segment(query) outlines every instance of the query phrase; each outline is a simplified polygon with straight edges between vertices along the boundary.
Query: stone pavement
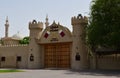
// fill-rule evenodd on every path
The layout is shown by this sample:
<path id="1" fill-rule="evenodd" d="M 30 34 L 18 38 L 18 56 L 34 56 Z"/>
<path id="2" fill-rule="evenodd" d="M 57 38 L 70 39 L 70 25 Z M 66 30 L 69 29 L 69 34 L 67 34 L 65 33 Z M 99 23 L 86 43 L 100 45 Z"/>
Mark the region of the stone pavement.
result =
<path id="1" fill-rule="evenodd" d="M 22 69 L 26 72 L 22 72 L 8 73 L 0 73 L 0 78 L 120 78 L 120 71 L 102 71 L 104 70 L 100 71 L 87 70 L 85 71 L 80 71 L 66 70 L 57 70 L 53 69 L 55 70 L 49 69 L 43 69 L 35 70 L 31 70 L 27 69 L 27 70 Z"/>

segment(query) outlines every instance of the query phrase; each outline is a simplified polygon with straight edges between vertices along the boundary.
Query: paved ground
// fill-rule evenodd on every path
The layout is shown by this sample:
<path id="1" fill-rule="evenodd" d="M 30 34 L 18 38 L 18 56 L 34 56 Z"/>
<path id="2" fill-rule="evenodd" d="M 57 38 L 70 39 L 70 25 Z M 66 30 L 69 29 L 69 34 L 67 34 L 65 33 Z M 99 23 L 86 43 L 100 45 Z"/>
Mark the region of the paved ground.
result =
<path id="1" fill-rule="evenodd" d="M 0 73 L 0 78 L 120 78 L 120 71 L 95 71 L 91 70 L 81 71 L 65 70 L 55 70 L 45 69 L 41 69 L 39 70 L 23 70 L 26 72 L 22 72 L 8 73 Z"/>

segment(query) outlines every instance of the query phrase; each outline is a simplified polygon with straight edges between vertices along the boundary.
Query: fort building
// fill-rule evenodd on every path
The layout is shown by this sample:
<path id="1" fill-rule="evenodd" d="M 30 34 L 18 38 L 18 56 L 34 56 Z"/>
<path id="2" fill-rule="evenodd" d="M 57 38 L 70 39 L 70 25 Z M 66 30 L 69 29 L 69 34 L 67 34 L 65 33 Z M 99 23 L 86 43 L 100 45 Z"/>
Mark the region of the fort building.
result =
<path id="1" fill-rule="evenodd" d="M 77 17 L 75 16 L 71 18 L 71 22 L 73 31 L 72 32 L 66 27 L 54 21 L 50 26 L 49 24 L 48 17 L 47 15 L 45 25 L 43 22 L 39 22 L 35 20 L 34 19 L 31 23 L 30 21 L 28 26 L 29 30 L 29 40 L 30 38 L 29 44 L 20 44 L 20 40 L 23 39 L 19 32 L 11 37 L 9 37 L 9 24 L 8 17 L 7 17 L 5 25 L 5 38 L 4 36 L 1 40 L 0 51 L 0 68 L 20 68 L 31 69 L 50 68 L 70 69 L 82 70 L 87 69 L 120 69 L 119 64 L 120 66 L 120 57 L 115 58 L 115 54 L 111 55 L 99 57 L 96 54 L 97 59 L 93 57 L 88 55 L 89 53 L 89 51 L 86 44 L 85 43 L 85 33 L 86 35 L 85 27 L 87 26 L 88 22 L 88 18 L 79 14 Z M 97 61 L 97 62 L 95 61 L 96 59 Z M 45 30 L 44 28 L 45 26 Z"/>

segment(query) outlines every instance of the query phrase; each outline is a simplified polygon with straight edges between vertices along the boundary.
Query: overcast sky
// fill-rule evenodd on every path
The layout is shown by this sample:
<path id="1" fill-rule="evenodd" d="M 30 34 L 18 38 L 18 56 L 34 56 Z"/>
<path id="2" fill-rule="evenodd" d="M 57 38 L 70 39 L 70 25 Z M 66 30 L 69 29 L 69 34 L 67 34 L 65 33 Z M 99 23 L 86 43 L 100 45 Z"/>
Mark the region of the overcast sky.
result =
<path id="1" fill-rule="evenodd" d="M 88 15 L 90 8 L 90 2 L 93 0 L 0 0 L 0 37 L 4 37 L 5 28 L 4 27 L 5 22 L 7 15 L 8 17 L 10 26 L 9 29 L 9 36 L 11 36 L 15 34 L 19 31 L 23 36 L 25 36 L 29 35 L 28 23 L 34 19 L 38 21 L 46 22 L 45 21 L 46 16 L 48 13 L 49 22 L 51 25 L 54 20 L 56 21 L 56 23 L 60 22 L 60 24 L 67 27 L 72 31 L 71 21 L 71 17 L 76 16 L 81 13 L 81 14 L 86 15 Z"/>

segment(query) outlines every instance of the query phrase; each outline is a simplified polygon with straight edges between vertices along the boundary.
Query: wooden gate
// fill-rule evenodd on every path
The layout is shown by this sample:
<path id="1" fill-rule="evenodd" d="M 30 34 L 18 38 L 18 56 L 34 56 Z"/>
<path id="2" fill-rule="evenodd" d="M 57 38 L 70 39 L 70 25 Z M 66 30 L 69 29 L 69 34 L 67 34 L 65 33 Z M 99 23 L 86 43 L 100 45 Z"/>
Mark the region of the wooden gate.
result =
<path id="1" fill-rule="evenodd" d="M 44 58 L 45 68 L 70 68 L 70 51 L 71 53 L 70 44 L 68 43 L 60 43 L 58 44 L 49 44 L 45 45 L 45 51 Z"/>

